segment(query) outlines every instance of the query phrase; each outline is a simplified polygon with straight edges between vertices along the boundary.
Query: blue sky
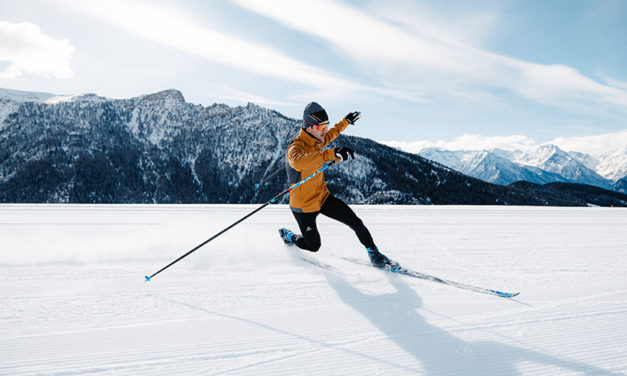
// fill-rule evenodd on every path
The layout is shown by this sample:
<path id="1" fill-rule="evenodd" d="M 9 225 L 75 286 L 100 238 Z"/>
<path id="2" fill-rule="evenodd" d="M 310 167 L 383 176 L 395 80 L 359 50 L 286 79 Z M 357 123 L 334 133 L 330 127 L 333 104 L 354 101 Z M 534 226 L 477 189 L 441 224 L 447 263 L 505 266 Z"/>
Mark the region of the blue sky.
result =
<path id="1" fill-rule="evenodd" d="M 127 0 L 90 1 L 68 0 L 16 1 L 0 0 L 0 87 L 65 94 L 94 93 L 111 97 L 129 97 L 170 88 L 180 89 L 189 102 L 207 105 L 217 102 L 236 106 L 252 102 L 277 110 L 290 117 L 301 118 L 304 105 L 313 100 L 323 105 L 334 122 L 350 111 L 361 110 L 364 118 L 349 133 L 382 141 L 454 140 L 465 134 L 483 137 L 525 136 L 539 143 L 562 137 L 576 137 L 621 132 L 627 129 L 627 6 L 625 1 L 339 1 L 324 0 L 310 1 L 211 1 Z"/>

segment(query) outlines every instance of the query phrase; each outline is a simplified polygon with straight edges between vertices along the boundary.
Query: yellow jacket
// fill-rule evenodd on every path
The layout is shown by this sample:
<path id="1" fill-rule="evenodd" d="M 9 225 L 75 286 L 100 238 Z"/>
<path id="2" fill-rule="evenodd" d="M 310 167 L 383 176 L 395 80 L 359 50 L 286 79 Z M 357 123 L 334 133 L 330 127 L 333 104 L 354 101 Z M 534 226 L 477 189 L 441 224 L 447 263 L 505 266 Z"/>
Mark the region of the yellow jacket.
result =
<path id="1" fill-rule="evenodd" d="M 324 164 L 336 158 L 333 148 L 322 150 L 325 147 L 339 135 L 349 124 L 345 119 L 343 119 L 329 130 L 325 136 L 324 141 L 320 141 L 301 129 L 299 135 L 291 143 L 287 150 L 288 172 L 288 178 L 291 186 L 322 168 Z M 290 192 L 290 207 L 293 211 L 305 213 L 319 211 L 330 193 L 324 180 L 324 173 L 321 173 Z"/>

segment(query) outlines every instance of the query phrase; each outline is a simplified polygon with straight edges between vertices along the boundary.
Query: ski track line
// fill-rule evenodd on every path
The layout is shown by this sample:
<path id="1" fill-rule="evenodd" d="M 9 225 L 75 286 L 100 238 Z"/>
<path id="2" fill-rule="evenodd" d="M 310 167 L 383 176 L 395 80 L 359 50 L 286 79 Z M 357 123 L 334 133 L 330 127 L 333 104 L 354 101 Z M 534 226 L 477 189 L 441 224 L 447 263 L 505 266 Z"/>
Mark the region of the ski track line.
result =
<path id="1" fill-rule="evenodd" d="M 234 359 L 239 359 L 244 357 L 285 352 L 286 348 L 297 349 L 301 352 L 307 352 L 308 348 L 301 343 L 281 341 L 281 345 L 272 345 L 276 337 L 269 340 L 261 346 L 251 346 L 259 350 L 241 351 L 241 343 L 235 344 L 232 351 L 219 346 L 220 351 L 212 351 L 210 344 L 195 343 L 191 345 L 171 346 L 157 350 L 148 350 L 144 349 L 132 351 L 117 350 L 96 356 L 90 353 L 83 353 L 77 352 L 70 356 L 62 357 L 54 353 L 50 353 L 47 360 L 36 362 L 11 364 L 0 369 L 9 369 L 14 375 L 21 367 L 26 374 L 34 369 L 51 369 L 52 367 L 64 369 L 78 369 L 85 370 L 97 363 L 101 369 L 117 369 L 130 368 L 126 365 L 141 362 L 146 364 L 167 363 L 183 360 L 190 361 L 210 361 Z M 206 355 L 208 350 L 213 355 Z M 30 348 L 32 352 L 38 348 Z M 345 343 L 337 343 L 342 346 Z"/>
<path id="2" fill-rule="evenodd" d="M 222 370 L 211 374 L 215 375 L 227 374 L 241 371 L 250 371 L 251 369 L 290 359 L 291 359 L 305 355 L 314 355 L 318 353 L 332 351 L 348 351 L 340 347 L 365 342 L 370 342 L 382 339 L 380 338 L 368 338 L 358 340 L 335 344 L 331 346 L 325 345 L 316 350 L 307 349 L 303 351 L 268 360 L 260 361 L 245 365 L 229 369 Z M 293 374 L 294 370 L 290 370 L 290 374 Z M 256 371 L 255 374 L 264 374 Z M 271 374 L 276 374 L 274 369 Z"/>
<path id="3" fill-rule="evenodd" d="M 179 359 L 190 361 L 204 361 L 215 360 L 217 356 L 198 356 L 188 353 L 193 350 L 194 346 L 188 347 L 183 346 L 180 350 L 184 352 L 181 356 L 177 354 L 177 357 L 165 357 L 169 361 L 173 361 Z M 138 353 L 138 355 L 130 358 L 127 362 L 132 362 L 138 357 L 143 358 L 144 366 L 149 366 L 147 365 L 151 364 L 155 366 L 165 363 L 158 360 L 160 359 L 164 359 L 164 355 L 158 355 L 169 350 L 162 350 L 162 352 L 152 352 L 152 354 L 158 359 L 151 358 L 147 358 L 152 361 L 148 364 L 146 362 L 146 354 L 150 354 L 151 352 L 148 352 Z M 119 364 L 120 359 L 121 358 L 117 357 L 117 364 L 115 361 L 109 362 L 104 362 L 115 366 L 112 369 L 106 366 L 93 367 L 93 362 L 90 370 L 95 371 L 100 370 L 104 370 L 104 372 L 111 371 L 127 369 L 126 370 L 133 369 Z M 592 311 L 582 314 L 574 315 L 574 317 L 584 318 L 593 316 L 599 312 Z M 233 354 L 233 357 L 237 358 L 241 358 L 245 355 L 254 355 L 259 353 L 253 352 L 251 353 Z M 595 354 L 595 352 L 588 352 L 589 357 L 577 358 L 581 361 L 587 360 Z M 550 325 L 552 324 L 552 318 L 555 318 L 550 316 L 543 319 L 543 321 Z M 482 328 L 471 328 L 467 329 L 468 332 L 485 330 L 485 326 Z M 417 337 L 424 337 L 428 338 L 430 333 L 426 332 L 419 336 L 411 336 L 408 338 Z M 395 354 L 393 347 L 397 347 L 395 345 L 390 348 L 384 347 L 386 351 L 390 351 L 390 354 Z M 567 342 L 572 341 L 572 336 L 565 336 L 562 340 Z M 559 317 L 561 315 L 560 311 L 551 313 L 555 316 L 556 315 Z M 266 362 L 261 361 L 257 361 L 260 367 Z M 282 357 L 288 357 L 287 360 L 291 356 L 299 356 L 292 354 L 290 355 L 285 355 Z M 236 343 L 232 345 L 236 347 L 236 349 L 242 347 Z M 552 334 L 547 334 L 545 338 L 551 338 Z M 453 329 L 454 334 L 460 334 L 464 331 L 455 332 Z M 425 351 L 428 351 L 428 345 L 422 349 Z M 614 331 L 615 335 L 619 335 L 620 331 Z M 475 335 L 474 340 L 482 339 L 484 338 L 477 338 Z M 278 351 L 279 351 L 286 346 L 281 346 Z M 390 336 L 395 338 L 396 334 Z M 282 341 L 284 345 L 286 345 L 285 341 Z M 506 327 L 508 323 L 504 323 Z M 85 370 L 88 368 L 83 368 L 81 369 Z M 565 352 L 570 353 L 570 350 Z M 93 361 L 97 358 L 92 358 Z M 427 343 L 430 341 L 423 341 Z M 533 372 L 530 368 L 529 371 Z M 545 342 L 543 340 L 539 342 Z M 88 367 L 89 365 L 83 366 Z M 268 361 L 267 363 L 272 363 Z M 572 317 L 568 319 L 572 319 Z M 596 359 L 597 361 L 600 359 Z M 606 362 L 602 362 L 606 364 Z M 545 371 L 547 370 L 543 368 Z M 64 371 L 60 371 L 61 373 Z M 68 371 L 70 374 L 72 373 Z"/>
<path id="4" fill-rule="evenodd" d="M 198 346 L 191 346 L 189 349 L 173 354 L 171 349 L 165 349 L 160 352 L 136 353 L 135 356 L 126 358 L 118 356 L 121 354 L 111 354 L 111 356 L 106 358 L 84 358 L 83 361 L 74 361 L 65 363 L 59 362 L 53 362 L 55 368 L 60 370 L 51 370 L 50 364 L 31 364 L 23 373 L 30 373 L 32 368 L 37 369 L 45 369 L 55 374 L 83 373 L 91 368 L 96 367 L 103 372 L 108 372 L 116 370 L 123 370 L 128 371 L 138 367 L 134 366 L 138 363 L 144 364 L 140 367 L 145 368 L 149 366 L 153 368 L 165 365 L 170 365 L 183 364 L 192 362 L 196 364 L 193 368 L 197 368 L 197 363 L 214 363 L 217 361 L 225 361 L 236 360 L 251 356 L 256 359 L 261 355 L 270 355 L 285 352 L 285 348 L 281 346 L 275 349 L 269 348 L 262 350 L 243 352 L 241 350 L 235 353 L 216 353 L 212 355 L 206 355 L 207 349 L 198 349 Z M 145 373 L 153 373 L 149 369 Z M 301 351 L 306 353 L 306 349 Z"/>
<path id="5" fill-rule="evenodd" d="M 265 346 L 276 339 L 276 334 L 268 334 L 264 335 L 258 333 L 254 339 L 242 339 L 242 341 L 232 341 L 233 338 L 224 334 L 216 336 L 212 333 L 211 338 L 226 339 L 227 342 L 221 343 L 213 341 L 208 344 L 215 347 L 219 346 L 223 349 L 229 351 L 231 346 L 236 349 L 241 348 L 241 343 L 244 342 L 254 347 L 260 347 Z M 3 346 L 10 352 L 20 351 L 39 350 L 36 345 L 35 347 L 27 341 L 23 343 L 13 344 L 9 346 Z M 340 340 L 353 333 L 350 331 L 343 332 L 335 330 L 327 332 L 315 332 L 325 338 L 330 338 L 336 341 L 335 336 Z M 119 341 L 116 336 L 99 340 L 100 347 L 104 347 L 107 345 L 116 345 Z M 57 335 L 57 337 L 61 337 L 62 341 L 56 343 L 65 345 L 69 344 L 73 344 L 76 340 L 75 336 L 69 336 Z M 41 345 L 49 352 L 41 351 L 37 351 L 37 354 L 43 355 L 56 354 L 58 350 L 46 347 L 45 345 Z M 300 342 L 298 337 L 286 339 L 287 345 L 291 346 L 296 345 Z M 175 351 L 180 347 L 169 345 L 169 351 Z M 188 346 L 183 344 L 180 348 L 186 350 Z M 37 339 L 33 335 L 25 338 L 32 339 Z M 68 341 L 63 343 L 63 337 L 69 337 L 64 341 Z M 129 335 L 122 332 L 117 335 Z M 198 346 L 195 343 L 189 346 Z M 57 356 L 56 361 L 61 360 Z M 206 339 L 204 335 L 202 339 Z"/>
<path id="6" fill-rule="evenodd" d="M 134 358 L 139 357 L 146 359 L 149 354 L 154 356 L 154 352 L 137 352 L 133 354 L 127 352 L 126 356 L 129 355 L 131 360 Z M 347 330 L 346 333 L 337 332 L 337 329 L 332 332 L 340 337 L 343 337 L 347 334 L 354 334 L 351 330 Z M 252 341 L 253 342 L 258 342 L 262 345 L 266 345 L 269 341 L 264 339 L 260 339 L 257 341 Z M 398 325 L 398 329 L 394 330 L 401 334 L 404 329 L 404 325 Z M 96 360 L 106 360 L 106 357 L 103 359 L 91 357 L 91 361 Z M 175 348 L 171 347 L 167 351 L 171 355 Z M 187 352 L 187 347 L 183 347 L 178 351 Z M 333 336 L 328 334 L 323 334 L 323 337 L 329 338 Z M 371 339 L 371 341 L 377 340 L 377 338 L 373 336 L 369 336 Z M 236 348 L 240 348 L 240 345 L 236 343 L 232 345 Z M 57 357 L 56 360 L 57 363 L 64 361 Z M 390 328 L 388 328 L 388 334 L 390 334 Z M 120 361 L 119 355 L 116 359 Z M 140 326 L 144 327 L 147 325 L 142 325 Z M 217 357 L 210 357 L 213 359 Z M 379 332 L 376 329 L 375 332 Z M 83 334 L 86 331 L 82 331 Z M 321 334 L 319 331 L 317 334 Z M 249 339 L 247 342 L 251 342 Z M 167 324 L 172 324 L 170 323 L 164 323 Z M 225 351 L 224 347 L 222 350 Z M 136 328 L 137 326 L 133 326 Z"/>
<path id="7" fill-rule="evenodd" d="M 569 350 L 570 356 L 577 355 L 573 358 L 586 361 L 590 359 L 590 363 L 599 363 L 600 359 L 602 364 L 612 363 L 604 361 L 613 359 L 609 354 L 606 358 L 600 358 L 593 359 L 595 354 L 603 353 L 603 350 L 595 351 L 589 351 L 584 349 L 574 354 Z M 572 343 L 572 333 L 568 333 L 558 339 L 562 341 L 548 341 L 554 344 L 565 344 Z M 428 340 L 422 341 L 419 342 L 429 343 L 428 339 L 431 333 L 425 332 L 418 336 L 409 336 L 408 339 L 415 338 L 424 338 Z M 472 341 L 488 340 L 493 339 L 494 336 L 490 333 L 485 338 L 474 336 Z M 469 332 L 476 331 L 484 331 L 483 328 L 472 328 L 467 331 Z M 548 339 L 555 339 L 553 334 L 548 334 L 544 337 Z M 387 352 L 394 353 L 393 349 L 385 349 Z M 260 366 L 266 364 L 266 361 L 256 364 Z M 423 350 L 428 351 L 428 344 Z M 613 331 L 618 337 L 619 335 L 617 331 Z M 596 330 L 592 327 L 591 334 Z M 452 334 L 458 334 L 454 329 Z M 544 367 L 542 372 L 547 372 Z M 469 346 L 472 346 L 472 342 L 469 342 Z M 596 347 L 594 343 L 592 347 Z M 273 368 L 273 372 L 277 371 Z M 569 349 L 566 346 L 565 349 Z M 293 356 L 298 356 L 296 355 L 290 355 Z"/>
<path id="8" fill-rule="evenodd" d="M 178 304 L 184 305 L 196 310 L 200 310 L 206 312 L 222 317 L 226 317 L 232 319 L 259 326 L 263 328 L 279 332 L 283 334 L 294 336 L 302 340 L 312 342 L 315 344 L 322 345 L 326 347 L 332 347 L 334 346 L 329 346 L 323 341 L 308 337 L 301 334 L 296 334 L 284 331 L 285 330 L 270 327 L 266 324 L 256 322 L 249 319 L 245 319 L 237 317 L 233 317 L 219 313 L 210 311 L 205 309 L 174 301 L 166 298 L 165 300 Z M 351 328 L 346 330 L 346 334 L 341 334 L 342 336 L 355 334 L 354 328 Z M 405 326 L 400 322 L 398 325 L 400 333 L 405 330 Z M 377 340 L 376 336 L 370 335 L 368 341 L 373 341 Z M 366 332 L 381 333 L 378 329 L 371 329 Z M 338 336 L 338 331 L 334 329 L 332 333 Z M 352 355 L 365 356 L 362 354 L 354 354 Z M 366 358 L 372 358 L 371 356 L 365 355 Z M 316 334 L 321 334 L 317 329 Z M 363 330 L 359 332 L 363 335 L 364 331 Z"/>
<path id="9" fill-rule="evenodd" d="M 461 336 L 468 332 L 479 331 L 490 331 L 510 340 L 518 341 L 521 339 L 511 336 L 505 336 L 506 331 L 504 329 L 509 327 L 521 329 L 522 328 L 545 328 L 544 332 L 551 333 L 551 337 L 557 334 L 550 331 L 558 325 L 577 328 L 577 331 L 567 330 L 565 336 L 571 341 L 574 334 L 578 334 L 581 329 L 594 322 L 596 326 L 589 330 L 598 330 L 598 326 L 595 319 L 602 317 L 605 319 L 600 324 L 608 325 L 612 324 L 615 329 L 612 333 L 618 338 L 627 337 L 627 333 L 621 330 L 621 323 L 627 319 L 627 308 L 612 308 L 601 310 L 597 310 L 575 314 L 571 314 L 571 309 L 565 309 L 561 311 L 557 311 L 547 312 L 535 317 L 519 316 L 514 316 L 495 322 L 492 318 L 489 323 L 483 323 L 476 320 L 470 320 L 462 318 L 458 319 L 454 319 L 446 317 L 435 324 L 440 327 L 446 327 L 446 321 L 452 321 L 461 326 L 447 328 L 452 333 Z M 596 336 L 584 338 L 596 338 L 600 336 L 598 332 Z M 537 335 L 533 337 L 539 340 L 541 336 Z"/>
<path id="10" fill-rule="evenodd" d="M 12 352 L 28 351 L 37 353 L 39 357 L 49 358 L 43 360 L 33 361 L 26 365 L 22 362 L 8 364 L 9 368 L 19 366 L 44 366 L 51 362 L 60 365 L 69 366 L 78 362 L 75 355 L 64 357 L 60 357 L 57 350 L 43 345 L 43 348 L 33 347 L 27 341 L 21 344 L 6 346 Z M 166 354 L 177 356 L 181 353 L 185 353 L 201 344 L 176 346 L 169 345 L 167 349 L 146 351 L 144 350 L 126 351 L 122 357 L 116 353 L 97 356 L 82 354 L 88 358 L 84 362 L 89 363 L 95 361 L 107 361 L 112 355 L 118 362 L 125 359 L 132 361 L 138 358 L 146 359 L 159 358 Z M 252 340 L 247 338 L 241 341 L 232 342 L 230 337 L 231 343 L 211 344 L 220 348 L 221 353 L 206 359 L 214 359 L 238 355 L 225 355 L 224 351 L 228 352 L 230 348 L 237 349 L 241 348 L 241 343 L 245 341 L 247 345 L 262 348 L 268 348 L 270 344 L 276 340 L 276 334 L 263 337 L 257 336 Z M 334 329 L 328 332 L 316 330 L 314 334 L 333 341 L 337 336 L 338 340 L 337 344 L 341 345 L 347 336 L 355 337 L 352 329 L 340 331 Z M 288 334 L 296 337 L 287 340 L 283 339 L 281 348 L 286 346 L 293 347 L 297 346 L 304 338 L 330 346 L 337 346 L 333 343 L 323 342 L 304 337 L 312 334 L 294 334 L 286 332 L 280 334 Z M 95 332 L 97 333 L 108 332 L 111 328 L 100 328 L 89 331 L 77 331 L 65 335 L 66 341 L 70 344 L 74 343 L 74 337 Z M 2 342 L 14 342 L 21 339 L 37 340 L 42 338 L 63 337 L 63 334 L 48 334 L 40 336 L 28 336 Z M 147 324 L 117 328 L 117 332 L 130 332 L 137 329 L 150 329 Z M 116 338 L 98 341 L 100 347 L 112 346 L 120 341 Z M 187 321 L 194 324 L 199 320 L 205 321 L 214 319 L 192 319 Z M 55 341 L 58 346 L 68 345 L 63 341 Z M 376 340 L 377 336 L 367 335 L 372 340 Z M 172 322 L 164 322 L 163 325 L 172 325 Z M 230 338 L 219 334 L 218 338 Z M 245 322 L 251 320 L 236 318 Z M 263 328 L 267 324 L 260 324 Z"/>
<path id="11" fill-rule="evenodd" d="M 451 328 L 450 332 L 460 338 L 467 338 L 472 341 L 483 340 L 492 340 L 496 337 L 502 337 L 508 342 L 516 343 L 523 348 L 532 349 L 540 353 L 550 355 L 556 358 L 575 360 L 579 362 L 609 366 L 613 368 L 619 368 L 623 371 L 627 370 L 627 360 L 617 360 L 625 358 L 617 349 L 603 348 L 609 343 L 624 343 L 627 339 L 627 334 L 624 330 L 625 315 L 614 317 L 612 321 L 603 321 L 601 329 L 594 320 L 587 320 L 588 317 L 597 317 L 593 315 L 579 315 L 571 317 L 566 320 L 561 320 L 561 313 L 555 313 L 554 317 L 540 320 L 514 321 L 508 325 L 524 329 L 524 333 L 530 332 L 534 334 L 518 338 L 514 336 L 507 330 L 495 331 L 506 328 L 508 324 L 498 327 L 491 325 L 483 325 L 477 326 L 473 324 L 467 328 Z M 484 335 L 473 334 L 475 330 L 483 331 Z M 585 338 L 585 345 L 580 341 L 572 339 Z M 626 310 L 613 310 L 622 313 Z M 608 312 L 609 315 L 616 312 Z M 531 339 L 532 343 L 527 342 Z"/>
<path id="12" fill-rule="evenodd" d="M 568 307 L 571 309 L 565 309 L 561 311 L 553 311 L 542 314 L 537 317 L 529 318 L 522 318 L 510 317 L 499 322 L 494 322 L 494 320 L 489 320 L 492 322 L 484 324 L 473 322 L 471 325 L 481 329 L 492 329 L 512 325 L 530 325 L 546 323 L 550 323 L 554 324 L 559 322 L 583 319 L 593 319 L 601 317 L 622 315 L 627 317 L 627 308 L 612 308 L 600 311 L 596 309 L 590 312 L 576 313 L 571 313 L 572 307 Z M 472 321 L 465 318 L 455 319 L 455 321 L 463 322 Z"/>
<path id="13" fill-rule="evenodd" d="M 627 289 L 625 289 L 583 296 L 560 300 L 541 301 L 543 305 L 537 306 L 530 306 L 526 303 L 524 298 L 515 298 L 504 301 L 526 305 L 524 306 L 517 306 L 514 308 L 497 311 L 499 312 L 488 314 L 482 313 L 476 314 L 472 314 L 461 316 L 455 320 L 464 321 L 487 320 L 493 321 L 499 319 L 505 319 L 509 321 L 517 315 L 537 313 L 549 311 L 558 307 L 576 303 L 581 303 L 593 299 L 609 297 L 618 294 L 627 294 Z M 627 305 L 627 301 L 622 301 L 612 300 L 607 303 L 622 306 Z M 469 303 L 476 302 L 479 298 L 475 299 L 456 299 L 455 302 L 467 302 Z M 573 306 L 565 306 L 564 311 L 568 313 L 572 312 Z M 440 314 L 431 310 L 426 311 L 439 316 Z M 480 297 L 485 300 L 490 298 Z M 537 304 L 535 301 L 530 302 Z"/>
<path id="14" fill-rule="evenodd" d="M 298 356 L 306 356 L 317 355 L 312 359 L 296 367 L 292 364 L 278 364 L 274 363 L 272 368 L 265 370 L 258 368 L 269 365 L 269 363 L 256 363 L 255 368 L 237 369 L 237 374 L 268 375 L 321 374 L 363 375 L 368 374 L 373 374 L 373 369 L 384 369 L 391 374 L 422 374 L 420 363 L 407 354 L 395 343 L 386 338 L 381 339 L 370 339 L 353 343 L 358 347 L 351 349 L 344 349 L 324 348 L 314 352 L 301 354 Z M 215 373 L 222 374 L 230 373 L 236 370 Z M 374 356 L 369 354 L 382 354 L 385 356 Z M 346 356 L 354 357 L 347 360 Z M 338 353 L 344 353 L 340 357 Z"/>
<path id="15" fill-rule="evenodd" d="M 88 353 L 83 353 L 82 356 L 87 356 L 89 361 L 100 360 L 105 360 L 114 357 L 117 359 L 127 359 L 132 360 L 136 358 L 144 358 L 148 355 L 159 354 L 163 353 L 175 357 L 180 353 L 183 354 L 202 346 L 209 347 L 216 346 L 212 343 L 193 343 L 195 344 L 177 345 L 168 344 L 165 348 L 160 348 L 151 350 L 141 349 L 125 349 L 122 354 L 116 352 L 120 350 L 107 350 L 95 356 Z M 39 351 L 36 352 L 42 359 L 38 361 L 32 361 L 30 365 L 40 365 L 52 362 L 57 364 L 72 363 L 77 363 L 77 357 L 74 353 L 71 355 L 62 356 L 58 354 L 58 348 L 47 353 Z M 232 354 L 241 349 L 241 344 L 233 344 L 234 349 L 220 347 L 222 352 L 211 356 L 212 359 L 227 358 L 235 357 Z M 105 347 L 102 345 L 117 345 L 121 341 L 117 340 L 109 343 L 102 341 L 98 341 L 99 347 Z M 261 351 L 248 351 L 243 353 L 244 355 L 249 354 L 263 352 Z M 13 364 L 7 364 L 8 368 L 14 365 L 19 365 L 24 362 L 20 362 Z M 38 348 L 29 346 L 27 350 L 38 350 Z M 57 342 L 56 345 L 65 345 L 69 347 L 67 343 Z M 285 344 L 295 346 L 299 343 L 289 343 Z"/>
<path id="16" fill-rule="evenodd" d="M 183 360 L 187 362 L 191 361 L 200 362 L 229 359 L 230 358 L 238 359 L 247 356 L 280 353 L 285 352 L 287 348 L 302 348 L 298 353 L 283 355 L 273 359 L 253 362 L 253 364 L 230 370 L 221 371 L 217 374 L 234 371 L 254 366 L 261 365 L 306 354 L 311 354 L 311 350 L 308 345 L 304 345 L 295 339 L 298 343 L 290 343 L 284 339 L 279 346 L 267 346 L 276 340 L 276 338 L 270 338 L 264 342 L 252 347 L 265 349 L 257 351 L 225 353 L 226 348 L 220 347 L 221 352 L 208 356 L 195 354 L 199 347 L 203 347 L 203 353 L 209 350 L 200 344 L 177 346 L 173 346 L 157 351 L 146 351 L 142 350 L 132 351 L 125 351 L 123 356 L 116 352 L 98 356 L 91 356 L 85 353 L 79 353 L 62 359 L 57 355 L 50 353 L 51 360 L 47 361 L 14 364 L 9 366 L 13 374 L 19 371 L 20 367 L 25 374 L 38 369 L 46 369 L 56 374 L 66 374 L 79 373 L 90 370 L 94 373 L 96 370 L 105 372 L 117 370 L 129 370 L 134 368 L 126 364 L 135 364 L 140 361 L 145 366 L 149 365 L 156 366 L 160 364 Z M 325 346 L 318 351 L 330 351 L 340 349 L 345 346 L 361 342 L 372 342 L 382 340 L 381 336 L 377 337 L 369 336 L 369 338 L 347 341 L 341 341 L 336 343 L 320 342 L 319 346 Z M 371 358 L 370 356 L 353 352 L 345 349 L 353 355 Z M 56 369 L 60 368 L 66 371 L 51 371 L 52 364 Z M 237 349 L 241 349 L 241 344 L 237 343 L 232 345 Z M 29 351 L 36 351 L 41 355 L 36 348 L 29 347 Z M 100 340 L 98 345 L 104 345 Z"/>
<path id="17" fill-rule="evenodd" d="M 387 355 L 397 355 L 399 352 L 398 346 L 393 340 L 399 338 L 403 338 L 407 339 L 412 338 L 418 339 L 429 338 L 430 332 L 423 332 L 417 335 L 406 335 L 406 326 L 402 326 L 393 335 L 387 327 L 385 331 L 386 335 L 378 336 L 369 336 L 369 338 L 352 342 L 354 344 L 364 345 L 373 342 L 377 342 L 375 352 L 385 353 Z M 389 368 L 404 371 L 418 372 L 418 370 L 410 368 L 412 366 L 401 366 L 395 363 L 390 364 L 390 361 L 383 359 L 379 359 L 370 355 L 363 355 L 369 352 L 373 352 L 371 345 L 364 349 L 364 354 L 357 353 L 353 350 L 343 349 L 339 349 L 343 352 L 360 357 L 370 360 L 375 361 L 380 364 L 384 364 Z M 259 362 L 252 365 L 222 371 L 215 374 L 223 374 L 255 367 L 264 366 L 272 362 L 276 362 L 290 358 L 313 354 L 314 352 L 308 351 L 303 353 L 290 355 L 283 358 L 265 362 Z M 347 366 L 353 371 L 346 374 L 368 374 L 371 370 L 368 365 L 363 372 L 355 372 L 355 365 L 351 363 L 353 365 Z M 321 348 L 316 352 L 330 352 L 338 349 L 331 348 Z M 285 374 L 290 375 L 294 374 L 294 370 L 288 369 Z M 276 369 L 272 369 L 268 374 L 279 374 Z M 380 342 L 393 342 L 387 347 Z M 365 328 L 358 329 L 360 333 L 365 332 Z M 333 367 L 334 372 L 342 367 Z M 264 374 L 257 371 L 253 374 Z M 343 359 L 342 363 L 346 363 Z"/>
<path id="18" fill-rule="evenodd" d="M 617 318 L 612 325 L 607 325 L 602 330 L 592 322 L 579 322 L 556 329 L 554 325 L 546 325 L 534 327 L 526 327 L 520 337 L 510 334 L 507 330 L 499 332 L 494 330 L 479 329 L 462 330 L 452 329 L 447 332 L 458 338 L 465 339 L 470 342 L 493 341 L 500 338 L 500 342 L 514 344 L 519 347 L 552 355 L 556 357 L 565 357 L 602 364 L 601 360 L 616 359 L 617 355 L 609 349 L 602 347 L 608 343 L 624 343 L 626 335 L 619 333 L 625 318 Z M 572 340 L 585 337 L 585 340 Z M 588 336 L 593 336 L 594 340 L 590 340 Z M 556 351 L 560 352 L 560 356 L 556 355 Z M 571 330 L 574 326 L 577 330 Z M 533 343 L 528 342 L 533 339 Z M 604 355 L 599 358 L 599 354 Z"/>
<path id="19" fill-rule="evenodd" d="M 618 294 L 625 294 L 625 300 L 621 301 L 624 305 L 627 300 L 627 289 L 621 289 L 619 290 L 607 291 L 590 295 L 579 296 L 565 299 L 557 300 L 548 300 L 549 303 L 543 302 L 545 305 L 541 307 L 543 309 L 552 308 L 563 305 L 568 304 L 578 303 L 587 301 L 591 299 L 603 298 L 611 296 Z M 616 300 L 612 302 L 617 302 Z"/>

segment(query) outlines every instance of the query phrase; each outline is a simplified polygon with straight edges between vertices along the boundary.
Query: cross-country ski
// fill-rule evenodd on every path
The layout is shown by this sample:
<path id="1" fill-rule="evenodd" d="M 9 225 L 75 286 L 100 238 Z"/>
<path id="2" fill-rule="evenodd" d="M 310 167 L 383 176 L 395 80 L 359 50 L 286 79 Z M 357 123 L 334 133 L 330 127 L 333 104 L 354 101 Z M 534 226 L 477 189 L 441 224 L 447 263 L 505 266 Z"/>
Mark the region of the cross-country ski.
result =
<path id="1" fill-rule="evenodd" d="M 387 266 L 379 268 L 380 269 L 387 272 L 403 275 L 415 278 L 427 280 L 446 285 L 463 289 L 496 296 L 504 298 L 510 298 L 518 296 L 520 292 L 513 292 L 513 293 L 484 288 L 445 279 L 434 276 L 409 269 L 399 265 L 393 267 Z M 368 266 L 372 266 L 372 265 L 364 261 L 352 258 L 343 258 L 343 259 L 354 263 Z"/>

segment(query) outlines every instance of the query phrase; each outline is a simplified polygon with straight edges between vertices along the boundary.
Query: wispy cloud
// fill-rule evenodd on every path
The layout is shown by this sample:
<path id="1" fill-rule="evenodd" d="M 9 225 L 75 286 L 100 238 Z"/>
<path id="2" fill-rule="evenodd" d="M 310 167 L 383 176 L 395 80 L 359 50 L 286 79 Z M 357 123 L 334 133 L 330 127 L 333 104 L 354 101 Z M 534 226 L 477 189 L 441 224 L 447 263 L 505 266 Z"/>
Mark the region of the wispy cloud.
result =
<path id="1" fill-rule="evenodd" d="M 481 46 L 491 40 L 501 23 L 501 12 L 499 8 L 504 6 L 505 2 L 490 4 L 491 9 L 477 9 L 473 6 L 471 10 L 466 7 L 447 8 L 445 12 L 439 10 L 429 3 L 411 0 L 383 0 L 370 3 L 366 11 L 379 17 L 400 28 L 404 28 L 410 33 L 434 37 L 445 40 L 453 40 L 475 46 Z"/>
<path id="2" fill-rule="evenodd" d="M 411 95 L 394 90 L 360 84 L 339 75 L 299 61 L 270 46 L 251 42 L 234 36 L 222 31 L 213 29 L 201 23 L 190 14 L 175 8 L 132 1 L 111 0 L 104 2 L 89 2 L 74 0 L 62 0 L 58 2 L 73 10 L 92 17 L 132 34 L 172 48 L 222 64 L 254 73 L 299 83 L 321 90 L 362 91 L 392 96 L 412 97 Z"/>
<path id="3" fill-rule="evenodd" d="M 58 40 L 44 34 L 38 26 L 29 22 L 13 23 L 0 21 L 0 61 L 8 62 L 6 69 L 0 73 L 0 79 L 15 79 L 24 74 L 33 74 L 48 78 L 52 77 L 62 79 L 72 77 L 71 61 L 75 48 L 67 39 Z"/>
<path id="4" fill-rule="evenodd" d="M 277 105 L 296 106 L 301 104 L 299 103 L 295 103 L 280 101 L 265 97 L 254 94 L 248 92 L 223 85 L 215 83 L 212 83 L 208 85 L 217 89 L 223 93 L 221 97 L 226 100 L 234 100 L 240 102 L 249 102 L 257 104 L 270 105 L 276 106 Z"/>
<path id="5" fill-rule="evenodd" d="M 607 77 L 603 77 L 603 81 L 605 81 L 607 85 L 611 86 L 616 88 L 623 89 L 627 90 L 627 82 L 625 82 L 617 80 Z"/>
<path id="6" fill-rule="evenodd" d="M 334 46 L 338 52 L 361 66 L 364 72 L 391 88 L 423 97 L 455 96 L 461 99 L 474 99 L 482 101 L 494 89 L 506 89 L 529 100 L 558 107 L 574 109 L 578 106 L 592 106 L 599 103 L 611 104 L 623 109 L 627 104 L 627 91 L 620 88 L 609 86 L 585 76 L 572 67 L 557 64 L 553 65 L 540 64 L 493 53 L 464 42 L 464 37 L 454 38 L 464 30 L 443 31 L 435 29 L 428 21 L 420 28 L 412 28 L 386 21 L 384 15 L 380 17 L 333 0 L 304 0 L 300 1 L 278 0 L 267 2 L 250 2 L 242 0 L 234 0 L 239 6 L 275 20 L 293 29 L 320 38 Z M 402 19 L 414 18 L 418 24 L 425 16 L 409 8 Z"/>

